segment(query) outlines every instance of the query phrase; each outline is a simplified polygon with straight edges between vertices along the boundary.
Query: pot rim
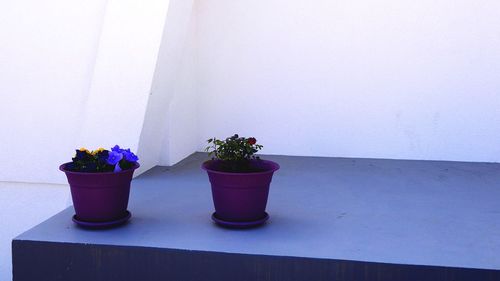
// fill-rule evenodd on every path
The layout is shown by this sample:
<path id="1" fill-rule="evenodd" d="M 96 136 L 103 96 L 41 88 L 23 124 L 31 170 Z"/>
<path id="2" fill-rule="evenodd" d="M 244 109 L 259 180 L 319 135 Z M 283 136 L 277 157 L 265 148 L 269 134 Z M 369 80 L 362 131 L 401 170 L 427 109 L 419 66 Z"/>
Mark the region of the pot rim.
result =
<path id="1" fill-rule="evenodd" d="M 224 172 L 211 169 L 207 167 L 208 163 L 210 163 L 216 161 L 222 161 L 220 160 L 213 160 L 215 159 L 204 161 L 201 167 L 204 170 L 211 173 L 223 175 L 259 175 L 273 173 L 278 170 L 280 169 L 280 165 L 274 161 L 261 159 L 260 160 L 271 164 L 275 167 L 268 170 L 260 172 Z"/>
<path id="2" fill-rule="evenodd" d="M 130 171 L 134 171 L 136 169 L 140 167 L 140 165 L 137 161 L 134 166 L 129 169 L 123 170 L 119 172 L 80 172 L 72 171 L 65 169 L 66 165 L 73 162 L 67 162 L 63 164 L 62 164 L 59 166 L 59 170 L 63 172 L 68 174 L 83 175 L 101 175 L 116 174 L 120 174 L 125 173 Z"/>

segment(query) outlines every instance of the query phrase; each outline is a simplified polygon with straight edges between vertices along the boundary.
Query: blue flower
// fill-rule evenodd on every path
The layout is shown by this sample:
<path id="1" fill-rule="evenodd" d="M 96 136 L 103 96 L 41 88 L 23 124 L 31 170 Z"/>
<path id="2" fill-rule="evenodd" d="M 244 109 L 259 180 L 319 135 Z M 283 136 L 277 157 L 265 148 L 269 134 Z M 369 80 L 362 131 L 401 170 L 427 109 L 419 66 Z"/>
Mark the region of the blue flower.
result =
<path id="1" fill-rule="evenodd" d="M 123 150 L 122 153 L 125 158 L 128 162 L 134 163 L 138 161 L 139 159 L 135 154 L 130 151 L 130 149 L 125 149 L 127 150 Z"/>
<path id="2" fill-rule="evenodd" d="M 115 174 L 117 172 L 123 171 L 122 170 L 119 163 L 116 163 L 114 170 Z"/>
<path id="3" fill-rule="evenodd" d="M 119 145 L 116 145 L 112 148 L 111 149 L 112 151 L 120 153 L 124 150 L 120 148 Z"/>
<path id="4" fill-rule="evenodd" d="M 108 156 L 107 163 L 110 165 L 115 165 L 120 162 L 123 158 L 123 154 L 115 151 L 111 151 Z"/>

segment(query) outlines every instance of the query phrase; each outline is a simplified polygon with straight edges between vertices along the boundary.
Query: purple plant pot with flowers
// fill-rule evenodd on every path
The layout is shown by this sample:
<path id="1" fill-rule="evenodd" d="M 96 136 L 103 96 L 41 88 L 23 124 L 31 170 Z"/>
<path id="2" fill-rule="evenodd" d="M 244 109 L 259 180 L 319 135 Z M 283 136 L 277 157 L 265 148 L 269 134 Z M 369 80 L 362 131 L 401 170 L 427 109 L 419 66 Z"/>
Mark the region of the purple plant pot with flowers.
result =
<path id="1" fill-rule="evenodd" d="M 273 175 L 280 167 L 277 163 L 259 158 L 253 155 L 263 147 L 257 144 L 255 137 L 248 138 L 240 137 L 237 134 L 224 140 L 219 140 L 214 138 L 208 140 L 210 146 L 206 148 L 214 158 L 202 164 L 202 169 L 206 170 L 211 184 L 212 194 L 215 211 L 212 217 L 216 223 L 230 227 L 249 227 L 261 224 L 267 220 L 268 216 L 266 212 L 269 190 Z"/>
<path id="2" fill-rule="evenodd" d="M 138 157 L 128 149 L 122 149 L 117 145 L 110 150 L 106 150 L 101 148 L 91 152 L 84 148 L 77 150 L 72 162 L 65 163 L 60 166 L 60 170 L 65 172 L 70 186 L 75 213 L 74 222 L 89 223 L 101 223 L 117 221 L 131 214 L 127 210 L 128 205 L 131 181 L 135 170 L 140 166 L 138 162 Z"/>

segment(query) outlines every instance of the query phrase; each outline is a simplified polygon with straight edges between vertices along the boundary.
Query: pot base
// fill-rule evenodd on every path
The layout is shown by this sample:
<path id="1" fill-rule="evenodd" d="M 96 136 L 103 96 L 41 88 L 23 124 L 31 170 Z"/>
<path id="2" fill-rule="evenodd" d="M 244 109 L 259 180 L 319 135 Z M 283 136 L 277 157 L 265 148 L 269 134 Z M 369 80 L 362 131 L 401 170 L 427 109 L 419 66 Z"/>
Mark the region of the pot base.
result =
<path id="1" fill-rule="evenodd" d="M 223 220 L 217 217 L 217 214 L 214 212 L 212 215 L 212 220 L 219 225 L 224 227 L 231 228 L 235 228 L 239 229 L 250 228 L 259 226 L 263 224 L 269 219 L 269 215 L 265 212 L 263 217 L 257 220 L 253 221 L 246 221 L 242 222 L 228 221 Z"/>
<path id="2" fill-rule="evenodd" d="M 73 222 L 82 227 L 96 229 L 109 228 L 121 225 L 128 221 L 131 217 L 131 213 L 127 210 L 125 214 L 120 218 L 115 220 L 102 222 L 92 222 L 80 220 L 75 214 L 72 218 Z"/>

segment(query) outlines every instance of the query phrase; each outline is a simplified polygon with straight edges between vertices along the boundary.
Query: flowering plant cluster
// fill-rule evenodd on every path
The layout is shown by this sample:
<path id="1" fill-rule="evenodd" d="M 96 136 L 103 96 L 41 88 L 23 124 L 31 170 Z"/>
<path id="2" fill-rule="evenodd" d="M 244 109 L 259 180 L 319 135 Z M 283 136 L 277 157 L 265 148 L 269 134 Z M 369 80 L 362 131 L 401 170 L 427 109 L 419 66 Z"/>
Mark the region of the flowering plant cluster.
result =
<path id="1" fill-rule="evenodd" d="M 230 137 L 229 137 L 224 140 L 220 140 L 216 138 L 212 138 L 206 141 L 210 144 L 206 149 L 210 156 L 213 156 L 214 158 L 223 162 L 223 170 L 234 172 L 242 172 L 251 171 L 250 162 L 251 159 L 257 159 L 259 158 L 253 155 L 264 147 L 262 145 L 256 144 L 257 140 L 253 137 L 245 138 L 236 134 Z"/>
<path id="2" fill-rule="evenodd" d="M 90 151 L 85 148 L 76 149 L 76 155 L 72 158 L 72 162 L 65 165 L 67 170 L 79 172 L 117 172 L 131 168 L 136 164 L 139 159 L 137 156 L 128 149 L 123 149 L 116 145 L 109 151 L 103 148 L 100 148 L 96 150 Z"/>

